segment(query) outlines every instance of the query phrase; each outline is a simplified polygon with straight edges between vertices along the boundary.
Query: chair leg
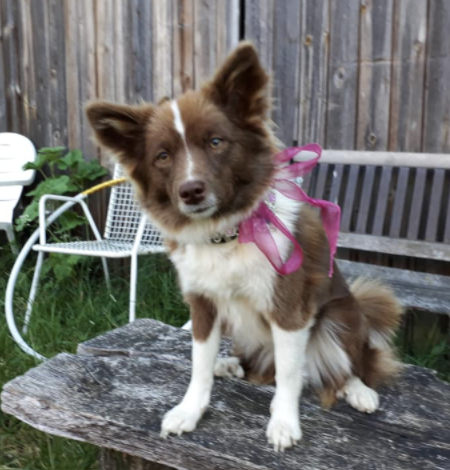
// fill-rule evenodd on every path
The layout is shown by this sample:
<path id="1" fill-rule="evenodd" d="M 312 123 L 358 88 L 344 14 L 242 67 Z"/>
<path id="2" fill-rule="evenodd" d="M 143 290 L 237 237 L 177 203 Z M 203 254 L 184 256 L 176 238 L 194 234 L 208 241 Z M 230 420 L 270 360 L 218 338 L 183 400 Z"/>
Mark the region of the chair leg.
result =
<path id="1" fill-rule="evenodd" d="M 16 240 L 14 232 L 12 225 L 8 225 L 5 229 L 7 236 L 9 242 L 11 246 L 11 249 L 14 255 L 18 255 L 18 249 L 16 244 Z"/>
<path id="2" fill-rule="evenodd" d="M 27 309 L 26 309 L 24 325 L 22 331 L 25 335 L 27 333 L 28 327 L 31 317 L 33 305 L 36 295 L 40 274 L 42 267 L 44 256 L 44 252 L 39 252 L 37 260 L 31 287 L 30 293 L 27 304 Z"/>
<path id="3" fill-rule="evenodd" d="M 129 316 L 129 321 L 130 323 L 134 321 L 136 316 L 135 315 L 136 301 L 137 279 L 137 275 L 138 259 L 137 254 L 131 256 L 131 261 L 130 286 L 130 293 Z"/>
<path id="4" fill-rule="evenodd" d="M 107 259 L 104 257 L 102 257 L 102 262 L 105 278 L 105 280 L 108 290 L 111 291 L 111 285 L 109 272 L 107 263 Z"/>

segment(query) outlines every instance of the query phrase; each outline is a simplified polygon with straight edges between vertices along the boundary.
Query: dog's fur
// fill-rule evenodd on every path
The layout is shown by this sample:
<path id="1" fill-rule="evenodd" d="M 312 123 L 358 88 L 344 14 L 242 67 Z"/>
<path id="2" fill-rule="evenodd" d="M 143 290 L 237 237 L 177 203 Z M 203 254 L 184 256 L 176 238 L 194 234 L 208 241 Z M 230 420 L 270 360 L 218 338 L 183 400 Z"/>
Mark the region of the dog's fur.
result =
<path id="1" fill-rule="evenodd" d="M 336 398 L 342 397 L 360 411 L 374 412 L 378 405 L 378 396 L 372 388 L 395 373 L 399 366 L 389 345 L 401 314 L 401 307 L 389 289 L 377 282 L 358 280 L 349 288 L 335 264 L 333 278 L 328 278 L 329 248 L 319 215 L 315 209 L 277 194 L 275 212 L 297 239 L 304 252 L 304 263 L 296 273 L 279 277 L 255 244 L 241 244 L 236 240 L 221 244 L 211 244 L 210 239 L 227 228 L 234 227 L 252 212 L 266 195 L 275 170 L 272 156 L 281 148 L 273 134 L 269 113 L 268 78 L 252 45 L 243 42 L 230 56 L 212 79 L 198 91 L 187 92 L 175 101 L 165 100 L 158 105 L 125 106 L 102 102 L 88 104 L 87 114 L 99 143 L 114 152 L 134 182 L 141 204 L 164 235 L 170 256 L 178 271 L 181 290 L 190 307 L 193 327 L 193 368 L 190 386 L 182 402 L 165 416 L 162 425 L 162 435 L 192 431 L 209 403 L 213 375 L 245 377 L 259 383 L 277 382 L 267 434 L 276 449 L 288 448 L 301 438 L 298 407 L 304 373 L 312 385 L 319 390 L 325 405 L 331 405 Z M 221 332 L 234 338 L 236 359 L 216 360 Z M 286 239 L 275 231 L 273 235 L 284 259 L 288 256 L 290 247 Z"/>

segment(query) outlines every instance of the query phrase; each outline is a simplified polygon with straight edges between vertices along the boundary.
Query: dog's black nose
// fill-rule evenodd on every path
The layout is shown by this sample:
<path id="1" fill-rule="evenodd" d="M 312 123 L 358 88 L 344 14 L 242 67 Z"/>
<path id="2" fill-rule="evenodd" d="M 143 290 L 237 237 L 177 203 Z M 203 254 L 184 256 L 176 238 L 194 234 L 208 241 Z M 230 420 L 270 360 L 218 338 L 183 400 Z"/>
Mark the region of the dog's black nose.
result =
<path id="1" fill-rule="evenodd" d="M 179 195 L 181 199 L 185 204 L 190 205 L 198 204 L 202 202 L 205 198 L 206 190 L 206 185 L 203 181 L 197 180 L 193 180 L 182 184 L 179 188 Z"/>

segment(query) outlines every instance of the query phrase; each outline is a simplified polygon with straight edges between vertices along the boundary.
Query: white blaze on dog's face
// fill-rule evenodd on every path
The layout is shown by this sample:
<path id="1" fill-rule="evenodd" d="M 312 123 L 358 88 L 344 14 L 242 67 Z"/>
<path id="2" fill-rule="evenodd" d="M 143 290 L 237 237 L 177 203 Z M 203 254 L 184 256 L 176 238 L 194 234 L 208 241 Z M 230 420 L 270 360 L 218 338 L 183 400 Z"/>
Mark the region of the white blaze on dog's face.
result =
<path id="1" fill-rule="evenodd" d="M 167 232 L 175 234 L 185 227 L 206 219 L 218 220 L 250 210 L 268 187 L 273 173 L 272 155 L 276 150 L 269 126 L 267 89 L 268 77 L 261 66 L 255 49 L 249 43 L 242 43 L 219 70 L 211 81 L 207 83 L 198 91 L 189 91 L 175 100 L 164 100 L 159 105 L 125 106 L 96 101 L 87 107 L 87 113 L 99 142 L 113 151 L 136 184 L 142 205 L 150 212 L 154 220 Z"/>

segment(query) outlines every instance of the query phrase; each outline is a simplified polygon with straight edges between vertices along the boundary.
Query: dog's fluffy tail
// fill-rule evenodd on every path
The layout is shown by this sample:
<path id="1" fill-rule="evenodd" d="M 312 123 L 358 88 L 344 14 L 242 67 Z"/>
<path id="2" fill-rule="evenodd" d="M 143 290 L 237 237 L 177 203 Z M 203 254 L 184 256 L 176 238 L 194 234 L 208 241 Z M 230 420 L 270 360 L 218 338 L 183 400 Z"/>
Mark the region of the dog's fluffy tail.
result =
<path id="1" fill-rule="evenodd" d="M 363 353 L 362 379 L 369 387 L 373 387 L 397 374 L 400 368 L 400 363 L 397 359 L 392 346 L 392 341 L 401 319 L 403 308 L 393 292 L 390 288 L 378 281 L 369 280 L 362 278 L 357 278 L 349 288 L 359 305 L 360 310 L 366 321 L 367 329 L 367 338 Z"/>

